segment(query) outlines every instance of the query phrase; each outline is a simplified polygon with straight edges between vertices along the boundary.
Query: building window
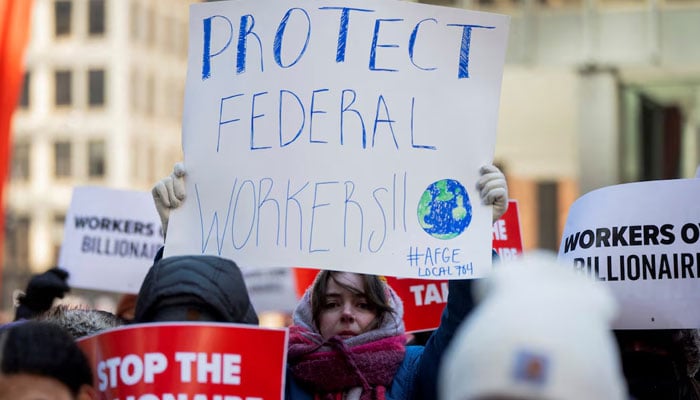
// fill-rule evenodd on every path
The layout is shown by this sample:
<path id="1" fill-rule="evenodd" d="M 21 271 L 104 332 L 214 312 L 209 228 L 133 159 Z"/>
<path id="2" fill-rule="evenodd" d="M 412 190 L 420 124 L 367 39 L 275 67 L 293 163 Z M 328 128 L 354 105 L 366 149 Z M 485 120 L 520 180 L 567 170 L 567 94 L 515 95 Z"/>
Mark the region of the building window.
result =
<path id="1" fill-rule="evenodd" d="M 26 109 L 29 108 L 30 98 L 30 78 L 31 76 L 29 72 L 25 72 L 23 78 L 20 96 L 19 102 L 18 106 L 22 109 Z"/>
<path id="2" fill-rule="evenodd" d="M 88 26 L 90 36 L 97 35 L 103 35 L 105 32 L 105 0 L 89 0 L 89 21 Z"/>
<path id="3" fill-rule="evenodd" d="M 105 101 L 105 71 L 101 69 L 96 70 L 89 70 L 88 75 L 88 98 L 90 106 L 99 106 L 104 105 Z"/>
<path id="4" fill-rule="evenodd" d="M 105 144 L 104 140 L 93 140 L 88 143 L 88 174 L 90 178 L 100 178 L 104 177 L 105 173 L 106 160 L 105 157 Z"/>
<path id="5" fill-rule="evenodd" d="M 540 0 L 539 3 L 542 7 L 557 8 L 570 7 L 568 8 L 575 7 L 580 7 L 583 1 L 579 0 Z"/>
<path id="6" fill-rule="evenodd" d="M 638 141 L 641 150 L 639 155 L 640 167 L 640 180 L 675 179 L 680 177 L 681 144 L 682 130 L 684 125 L 682 113 L 680 107 L 673 105 L 665 105 L 649 97 L 642 96 L 639 113 L 639 124 L 640 134 Z"/>
<path id="7" fill-rule="evenodd" d="M 55 173 L 55 177 L 59 178 L 71 177 L 71 143 L 67 141 L 59 141 L 54 144 L 54 151 Z"/>
<path id="8" fill-rule="evenodd" d="M 55 36 L 58 37 L 70 35 L 71 31 L 72 5 L 71 0 L 56 0 L 54 3 L 55 21 Z"/>
<path id="9" fill-rule="evenodd" d="M 53 239 L 53 265 L 59 265 L 60 258 L 61 244 L 63 240 L 63 234 L 65 226 L 66 215 L 62 213 L 54 214 L 51 236 Z"/>
<path id="10" fill-rule="evenodd" d="M 30 174 L 30 144 L 26 142 L 19 142 L 14 144 L 11 157 L 11 179 L 14 181 L 28 181 Z"/>
<path id="11" fill-rule="evenodd" d="M 133 2 L 130 6 L 130 15 L 129 19 L 130 27 L 130 37 L 133 42 L 138 42 L 141 37 L 141 19 L 140 21 L 141 13 L 140 15 L 141 10 L 138 2 Z"/>
<path id="12" fill-rule="evenodd" d="M 5 228 L 5 254 L 4 265 L 9 267 L 13 270 L 28 270 L 29 266 L 30 218 L 26 216 L 15 217 L 11 212 L 6 219 Z"/>
<path id="13" fill-rule="evenodd" d="M 130 73 L 130 102 L 129 100 L 130 107 L 131 112 L 141 112 L 141 92 L 140 76 L 137 70 L 133 69 Z"/>
<path id="14" fill-rule="evenodd" d="M 538 236 L 538 244 L 539 248 L 552 250 L 557 252 L 559 247 L 558 218 L 558 183 L 554 181 L 545 181 L 537 183 L 537 195 L 538 201 L 537 208 L 539 217 Z"/>
<path id="15" fill-rule="evenodd" d="M 155 77 L 151 74 L 149 74 L 146 79 L 145 92 L 145 113 L 150 116 L 154 115 L 155 109 L 155 100 L 156 102 L 155 96 L 156 86 Z"/>
<path id="16" fill-rule="evenodd" d="M 188 54 L 189 28 L 186 22 L 181 22 L 179 31 L 181 36 L 179 41 L 178 39 L 179 51 L 181 56 L 186 58 Z"/>
<path id="17" fill-rule="evenodd" d="M 421 0 L 420 3 L 431 4 L 435 5 L 450 6 L 455 6 L 456 4 L 456 0 Z"/>
<path id="18" fill-rule="evenodd" d="M 175 30 L 177 26 L 176 21 L 171 17 L 167 16 L 163 18 L 163 27 L 165 32 L 162 38 L 163 40 L 163 47 L 167 52 L 171 53 L 175 53 Z"/>
<path id="19" fill-rule="evenodd" d="M 146 36 L 145 40 L 147 45 L 151 48 L 154 44 L 156 39 L 156 15 L 153 9 L 149 8 L 145 12 L 146 18 Z"/>
<path id="20" fill-rule="evenodd" d="M 63 231 L 63 227 L 64 229 L 66 215 L 64 214 L 55 214 L 54 217 L 54 224 L 56 229 L 60 231 Z"/>
<path id="21" fill-rule="evenodd" d="M 59 265 L 60 259 L 60 254 L 62 246 L 61 247 L 61 242 L 59 242 L 53 244 L 53 264 L 51 265 Z"/>
<path id="22" fill-rule="evenodd" d="M 72 75 L 71 71 L 67 70 L 61 70 L 55 72 L 55 106 L 70 106 L 72 103 Z"/>

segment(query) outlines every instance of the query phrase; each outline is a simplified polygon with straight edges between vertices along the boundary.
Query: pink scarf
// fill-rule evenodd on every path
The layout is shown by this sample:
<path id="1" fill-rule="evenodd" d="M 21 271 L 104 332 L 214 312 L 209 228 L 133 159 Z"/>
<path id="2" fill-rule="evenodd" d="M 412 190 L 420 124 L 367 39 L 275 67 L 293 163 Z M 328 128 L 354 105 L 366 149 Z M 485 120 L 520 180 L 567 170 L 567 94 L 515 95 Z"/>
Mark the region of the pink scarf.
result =
<path id="1" fill-rule="evenodd" d="M 288 359 L 292 373 L 302 386 L 312 389 L 315 393 L 315 399 L 330 400 L 341 399 L 344 392 L 356 387 L 362 388 L 360 400 L 383 400 L 396 372 L 403 360 L 405 352 L 405 336 L 401 334 L 369 341 L 349 347 L 340 337 L 334 337 L 324 342 L 320 334 L 312 332 L 300 326 L 292 326 L 290 332 Z M 374 336 L 368 331 L 368 339 Z M 362 335 L 353 339 L 359 339 Z"/>
<path id="2" fill-rule="evenodd" d="M 360 400 L 384 400 L 395 375 L 405 356 L 405 330 L 403 322 L 403 305 L 399 297 L 390 286 L 384 285 L 388 301 L 394 312 L 385 316 L 377 328 L 354 337 L 343 339 L 336 336 L 325 341 L 313 324 L 310 300 L 312 289 L 308 289 L 294 311 L 294 326 L 290 327 L 288 362 L 291 372 L 299 383 L 314 394 L 315 400 L 340 400 L 350 391 L 361 390 Z"/>

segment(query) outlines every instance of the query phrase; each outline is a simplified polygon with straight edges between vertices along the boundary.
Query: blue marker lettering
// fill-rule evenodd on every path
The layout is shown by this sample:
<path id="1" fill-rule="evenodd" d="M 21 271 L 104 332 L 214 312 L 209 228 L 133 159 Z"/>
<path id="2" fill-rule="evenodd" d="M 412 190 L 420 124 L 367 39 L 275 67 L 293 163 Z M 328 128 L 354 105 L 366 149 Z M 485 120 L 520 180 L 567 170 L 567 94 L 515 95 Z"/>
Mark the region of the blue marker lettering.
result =
<path id="1" fill-rule="evenodd" d="M 297 208 L 299 216 L 299 250 L 301 251 L 303 246 L 302 242 L 303 234 L 303 218 L 302 207 L 300 201 L 296 197 L 309 185 L 308 181 L 302 186 L 297 191 L 290 195 L 291 180 L 288 180 L 287 187 L 286 199 L 285 204 L 285 227 L 284 234 L 285 238 L 284 243 L 285 247 L 287 247 L 289 216 L 289 206 L 290 202 L 294 202 Z"/>
<path id="2" fill-rule="evenodd" d="M 218 255 L 221 255 L 225 236 L 226 234 L 226 228 L 228 225 L 229 217 L 231 213 L 233 196 L 237 185 L 237 178 L 232 187 L 228 206 L 226 214 L 226 218 L 222 229 L 223 233 L 220 239 L 219 235 L 218 212 L 214 211 L 212 220 L 205 239 L 204 228 L 204 217 L 202 209 L 202 204 L 199 192 L 199 187 L 195 182 L 195 195 L 199 212 L 201 233 L 201 254 L 205 254 L 210 239 L 212 234 L 212 230 L 216 228 L 216 250 Z"/>
<path id="3" fill-rule="evenodd" d="M 233 26 L 230 20 L 224 16 L 220 15 L 215 15 L 203 20 L 203 42 L 202 65 L 202 80 L 205 80 L 211 77 L 211 58 L 219 55 L 230 45 L 232 38 Z M 220 18 L 226 21 L 229 27 L 229 33 L 227 42 L 222 48 L 213 54 L 211 52 L 211 34 L 212 20 L 216 18 Z"/>
<path id="4" fill-rule="evenodd" d="M 384 99 L 383 95 L 379 95 L 377 102 L 373 132 L 372 139 L 372 147 L 374 148 L 375 144 L 375 140 L 377 129 L 379 123 L 388 123 L 389 128 L 396 148 L 398 151 L 399 146 L 394 132 L 392 123 L 396 121 L 390 118 L 388 107 Z M 385 119 L 380 118 L 380 108 L 383 108 L 384 112 L 386 115 Z"/>
<path id="5" fill-rule="evenodd" d="M 236 243 L 236 215 L 241 194 L 246 186 L 250 186 L 250 192 L 252 196 L 251 203 L 254 207 L 245 207 L 245 209 L 251 209 L 255 210 L 254 206 L 257 202 L 256 203 L 255 188 L 254 183 L 250 180 L 244 180 L 242 184 L 237 193 L 236 198 L 233 209 L 233 213 L 231 225 L 231 240 L 233 247 L 237 250 L 239 250 L 245 246 L 250 238 L 255 224 L 256 213 L 254 212 L 251 218 L 249 226 L 248 232 L 242 244 L 238 245 Z"/>
<path id="6" fill-rule="evenodd" d="M 340 183 L 337 181 L 329 181 L 327 182 L 316 182 L 314 190 L 314 196 L 312 208 L 311 220 L 309 240 L 309 253 L 312 253 L 321 251 L 326 252 L 331 250 L 327 248 L 319 249 L 313 249 L 313 239 L 314 227 L 316 216 L 316 210 L 323 207 L 330 205 L 330 203 L 317 203 L 319 188 L 322 186 Z"/>
<path id="7" fill-rule="evenodd" d="M 385 71 L 394 72 L 398 70 L 394 69 L 382 68 L 377 68 L 376 65 L 377 47 L 386 48 L 398 48 L 399 46 L 395 44 L 378 44 L 378 39 L 381 22 L 396 22 L 403 21 L 403 19 L 376 19 L 375 24 L 371 48 L 370 50 L 369 69 L 375 71 Z"/>
<path id="8" fill-rule="evenodd" d="M 285 147 L 293 142 L 298 139 L 303 130 L 305 123 L 305 109 L 303 103 L 299 97 L 293 92 L 285 89 L 280 90 L 279 111 L 279 137 L 280 147 Z M 299 107 L 300 111 L 301 120 L 299 128 L 293 138 L 285 142 L 284 139 L 284 135 L 282 129 L 285 125 L 283 122 L 283 116 L 289 117 L 292 113 L 285 107 L 283 107 L 284 102 L 283 100 L 284 94 L 288 94 L 292 96 L 296 101 Z"/>
<path id="9" fill-rule="evenodd" d="M 368 239 L 368 248 L 370 252 L 374 253 L 378 252 L 382 248 L 386 238 L 387 230 L 387 226 L 386 215 L 382 206 L 381 202 L 378 197 L 377 193 L 381 191 L 387 192 L 388 190 L 385 188 L 378 188 L 373 191 L 373 197 L 378 206 L 380 211 L 382 215 L 383 227 L 383 232 L 381 240 L 375 249 L 372 246 L 372 239 L 376 231 L 371 232 Z"/>
<path id="10" fill-rule="evenodd" d="M 358 110 L 349 108 L 355 103 L 356 97 L 356 92 L 351 89 L 344 89 L 341 94 L 341 98 L 340 129 L 340 144 L 343 145 L 344 143 L 344 116 L 346 112 L 351 112 L 355 114 L 358 118 L 362 128 L 362 148 L 365 149 L 366 147 L 366 130 L 364 122 L 361 114 Z M 352 96 L 350 101 L 346 106 L 346 93 Z"/>
<path id="11" fill-rule="evenodd" d="M 251 112 L 250 135 L 251 139 L 250 140 L 250 149 L 252 150 L 267 149 L 272 147 L 270 146 L 255 147 L 254 142 L 254 126 L 255 120 L 266 115 L 264 114 L 255 114 L 255 106 L 257 97 L 264 95 L 269 93 L 267 92 L 260 92 L 254 94 L 252 98 Z"/>
<path id="12" fill-rule="evenodd" d="M 279 245 L 280 233 L 280 209 L 279 202 L 273 198 L 269 198 L 274 183 L 271 178 L 261 178 L 259 184 L 258 197 L 259 201 L 257 209 L 257 215 L 258 215 L 256 227 L 256 246 L 259 246 L 259 237 L 261 220 L 263 219 L 262 209 L 266 203 L 271 203 L 268 205 L 272 207 L 277 214 L 273 214 L 273 223 L 276 222 L 277 230 L 275 245 Z M 262 194 L 264 184 L 269 184 L 264 195 Z M 264 226 L 270 226 L 267 222 Z"/>
<path id="13" fill-rule="evenodd" d="M 231 96 L 225 97 L 220 100 L 219 127 L 218 125 L 217 145 L 216 150 L 218 154 L 220 148 L 221 130 L 221 126 L 231 123 L 236 122 L 240 120 L 239 118 L 235 118 L 227 120 L 222 121 L 223 109 L 225 102 L 244 95 L 240 93 Z"/>
<path id="14" fill-rule="evenodd" d="M 412 64 L 416 67 L 422 70 L 428 71 L 437 69 L 435 67 L 427 67 L 429 68 L 422 67 L 417 64 L 414 59 L 415 45 L 418 34 L 419 29 L 421 24 L 427 21 L 433 22 L 437 24 L 437 20 L 433 18 L 427 18 L 429 19 L 424 19 L 418 22 L 412 32 L 409 41 L 408 52 L 409 50 L 409 58 Z"/>
<path id="15" fill-rule="evenodd" d="M 414 137 L 414 117 L 415 101 L 415 97 L 412 97 L 411 102 L 410 124 L 411 138 L 411 144 L 412 148 L 418 148 L 425 149 L 436 150 L 436 146 L 424 145 L 419 145 L 415 144 Z"/>
<path id="16" fill-rule="evenodd" d="M 330 90 L 326 88 L 322 89 L 318 89 L 313 91 L 312 93 L 310 109 L 309 137 L 310 143 L 328 143 L 324 140 L 313 140 L 313 126 L 314 114 L 326 114 L 326 111 L 322 110 L 316 110 L 315 105 L 316 94 L 319 93 L 327 92 Z"/>
<path id="17" fill-rule="evenodd" d="M 447 26 L 454 26 L 463 28 L 462 38 L 460 48 L 460 52 L 458 70 L 458 79 L 469 78 L 469 61 L 471 37 L 471 33 L 473 28 L 489 29 L 494 29 L 494 26 L 467 25 L 457 24 L 447 24 Z"/>
<path id="18" fill-rule="evenodd" d="M 237 46 L 237 55 L 236 70 L 237 74 L 241 74 L 245 72 L 246 68 L 247 52 L 247 38 L 250 34 L 257 40 L 260 51 L 260 70 L 264 72 L 264 68 L 262 52 L 262 43 L 259 36 L 253 30 L 255 23 L 254 17 L 250 14 L 241 16 L 240 21 L 239 34 Z"/>
<path id="19" fill-rule="evenodd" d="M 350 15 L 350 11 L 369 12 L 374 12 L 374 10 L 354 8 L 342 7 L 320 7 L 319 10 L 341 10 L 338 39 L 337 43 L 336 62 L 340 63 L 345 61 L 345 55 L 348 31 L 349 19 Z"/>
<path id="20" fill-rule="evenodd" d="M 363 236 L 364 224 L 364 214 L 361 205 L 356 201 L 352 199 L 355 189 L 354 182 L 350 181 L 344 181 L 345 189 L 344 212 L 344 230 L 343 243 L 344 247 L 347 247 L 347 232 L 348 210 L 349 204 L 354 205 L 357 209 L 359 213 L 360 225 L 360 237 L 358 249 L 361 253 L 362 249 Z"/>
<path id="21" fill-rule="evenodd" d="M 285 14 L 277 29 L 273 45 L 273 53 L 276 63 L 283 68 L 288 68 L 296 64 L 301 58 L 305 52 L 309 43 L 309 40 L 311 32 L 311 20 L 306 10 L 299 8 L 290 8 Z M 307 24 L 307 32 L 305 41 L 303 46 L 296 58 L 291 63 L 284 65 L 281 59 L 282 42 L 285 30 L 291 14 L 295 10 L 301 11 L 306 18 Z"/>

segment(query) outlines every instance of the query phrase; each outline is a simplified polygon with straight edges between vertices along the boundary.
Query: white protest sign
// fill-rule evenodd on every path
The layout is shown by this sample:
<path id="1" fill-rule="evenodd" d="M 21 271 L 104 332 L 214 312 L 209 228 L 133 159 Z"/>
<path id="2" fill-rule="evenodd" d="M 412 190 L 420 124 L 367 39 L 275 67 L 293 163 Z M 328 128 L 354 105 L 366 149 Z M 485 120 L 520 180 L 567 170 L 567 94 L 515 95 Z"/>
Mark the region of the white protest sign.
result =
<path id="1" fill-rule="evenodd" d="M 296 306 L 297 300 L 295 289 L 295 280 L 293 272 L 290 268 L 270 268 L 240 267 L 249 295 L 251 302 L 258 313 L 269 311 L 275 311 L 289 313 L 291 314 Z"/>
<path id="2" fill-rule="evenodd" d="M 151 194 L 147 192 L 118 190 L 101 187 L 75 187 L 71 202 L 65 221 L 64 234 L 58 265 L 70 273 L 69 283 L 71 287 L 129 293 L 137 293 L 146 274 L 151 265 L 157 252 L 163 245 L 160 220 L 152 200 Z"/>
<path id="3" fill-rule="evenodd" d="M 580 272 L 609 286 L 621 304 L 621 315 L 613 326 L 618 329 L 673 329 L 696 328 L 700 325 L 700 316 L 696 306 L 700 300 L 700 179 L 679 179 L 673 180 L 641 182 L 612 186 L 590 192 L 578 199 L 570 209 L 558 257 L 569 262 Z"/>
<path id="4" fill-rule="evenodd" d="M 491 268 L 491 208 L 482 205 L 475 186 L 481 166 L 493 162 L 498 108 L 509 21 L 507 16 L 397 1 L 260 0 L 215 2 L 190 6 L 189 59 L 183 122 L 183 151 L 187 171 L 185 204 L 171 214 L 165 254 L 214 254 L 234 259 L 239 265 L 261 267 L 301 266 L 434 279 L 480 277 Z"/>

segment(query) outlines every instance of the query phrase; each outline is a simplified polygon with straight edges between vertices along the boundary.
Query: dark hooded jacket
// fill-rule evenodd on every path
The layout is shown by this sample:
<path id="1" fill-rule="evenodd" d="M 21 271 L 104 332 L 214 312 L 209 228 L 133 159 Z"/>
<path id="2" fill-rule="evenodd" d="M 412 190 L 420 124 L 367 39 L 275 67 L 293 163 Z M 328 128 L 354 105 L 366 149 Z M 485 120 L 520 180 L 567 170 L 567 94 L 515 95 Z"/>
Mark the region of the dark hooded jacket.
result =
<path id="1" fill-rule="evenodd" d="M 163 258 L 157 261 L 150 269 L 144 280 L 140 289 L 136 306 L 134 322 L 147 322 L 171 320 L 177 320 L 178 313 L 172 313 L 173 317 L 168 316 L 164 317 L 163 313 L 192 307 L 204 310 L 212 316 L 211 321 L 253 324 L 258 324 L 258 317 L 251 303 L 244 280 L 239 268 L 232 260 L 208 255 L 188 255 Z"/>

